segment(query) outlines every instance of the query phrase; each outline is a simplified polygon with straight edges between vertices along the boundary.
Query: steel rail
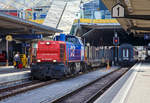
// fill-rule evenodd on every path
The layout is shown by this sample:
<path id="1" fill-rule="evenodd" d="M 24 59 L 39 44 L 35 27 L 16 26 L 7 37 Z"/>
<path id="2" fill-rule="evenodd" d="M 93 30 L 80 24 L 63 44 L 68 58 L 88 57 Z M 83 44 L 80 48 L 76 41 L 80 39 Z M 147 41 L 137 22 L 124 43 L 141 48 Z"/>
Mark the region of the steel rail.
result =
<path id="1" fill-rule="evenodd" d="M 51 103 L 69 103 L 67 102 L 74 103 L 91 103 L 95 101 L 103 92 L 107 89 L 116 81 L 124 74 L 130 69 L 118 69 L 114 71 L 103 76 L 88 84 L 72 92 L 67 94 L 68 95 L 62 96 L 52 101 L 49 102 Z M 91 90 L 86 88 L 92 87 L 90 88 L 92 88 L 93 85 L 99 85 L 99 90 L 94 92 L 92 95 L 88 96 L 86 95 L 90 93 L 87 92 Z M 83 100 L 83 98 L 85 98 L 86 96 L 86 100 Z M 115 78 L 113 79 L 114 78 L 110 76 L 112 76 L 112 74 Z M 77 101 L 81 99 L 83 101 Z M 76 100 L 73 99 L 76 98 Z M 109 79 L 111 80 L 106 80 Z M 119 72 L 121 73 L 118 73 Z"/>
<path id="2" fill-rule="evenodd" d="M 43 86 L 44 86 L 54 83 L 66 80 L 72 79 L 78 76 L 89 73 L 90 72 L 95 71 L 103 68 L 94 68 L 90 70 L 89 71 L 80 73 L 75 75 L 72 75 L 68 77 L 63 78 L 59 80 L 54 79 L 47 81 L 32 80 L 28 81 L 29 82 L 23 82 L 23 80 L 26 80 L 24 79 L 23 78 L 22 83 L 18 85 L 6 87 L 4 88 L 1 87 L 0 90 L 0 100 L 7 98 L 11 96 L 13 96 L 21 93 L 26 92 L 30 90 L 31 90 L 42 87 Z M 4 86 L 10 83 L 10 84 L 12 83 L 13 85 L 13 83 L 21 81 L 22 80 L 15 80 L 17 81 L 13 81 L 1 84 L 0 85 L 1 86 Z M 27 79 L 29 80 L 29 78 L 25 78 Z"/>
<path id="3" fill-rule="evenodd" d="M 21 93 L 34 89 L 47 85 L 51 84 L 57 81 L 55 79 L 53 80 L 43 82 L 37 81 L 32 81 L 32 82 L 19 85 L 11 87 L 6 88 L 3 90 L 2 88 L 0 91 L 0 100 L 7 98 L 11 96 L 13 96 L 17 94 Z"/>

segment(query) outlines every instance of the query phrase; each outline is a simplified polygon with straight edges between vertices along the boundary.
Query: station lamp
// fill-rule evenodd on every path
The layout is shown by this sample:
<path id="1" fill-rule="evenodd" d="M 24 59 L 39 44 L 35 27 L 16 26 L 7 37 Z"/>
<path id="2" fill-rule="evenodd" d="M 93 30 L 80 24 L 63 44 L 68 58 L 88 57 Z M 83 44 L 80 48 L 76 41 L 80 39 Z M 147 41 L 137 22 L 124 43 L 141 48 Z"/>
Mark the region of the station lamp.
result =
<path id="1" fill-rule="evenodd" d="M 89 47 L 90 45 L 90 43 L 85 44 Z"/>

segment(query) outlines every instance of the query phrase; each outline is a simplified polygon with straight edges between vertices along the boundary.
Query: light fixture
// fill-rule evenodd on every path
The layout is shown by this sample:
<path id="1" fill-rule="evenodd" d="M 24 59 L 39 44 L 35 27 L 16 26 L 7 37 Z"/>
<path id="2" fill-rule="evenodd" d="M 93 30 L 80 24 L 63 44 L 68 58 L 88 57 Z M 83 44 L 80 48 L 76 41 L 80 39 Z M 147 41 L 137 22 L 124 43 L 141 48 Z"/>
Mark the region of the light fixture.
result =
<path id="1" fill-rule="evenodd" d="M 37 60 L 37 62 L 41 62 L 41 60 Z"/>
<path id="2" fill-rule="evenodd" d="M 50 42 L 46 42 L 46 45 L 50 45 Z"/>
<path id="3" fill-rule="evenodd" d="M 54 63 L 58 61 L 57 60 L 53 60 Z"/>

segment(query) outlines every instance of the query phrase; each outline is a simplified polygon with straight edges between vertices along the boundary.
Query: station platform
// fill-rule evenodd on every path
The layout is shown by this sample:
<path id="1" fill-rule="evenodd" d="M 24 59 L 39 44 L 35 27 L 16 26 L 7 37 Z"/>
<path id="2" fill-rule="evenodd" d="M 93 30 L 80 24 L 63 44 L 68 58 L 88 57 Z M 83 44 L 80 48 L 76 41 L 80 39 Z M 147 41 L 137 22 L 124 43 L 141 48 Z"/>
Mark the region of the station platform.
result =
<path id="1" fill-rule="evenodd" d="M 29 68 L 25 68 L 19 69 L 14 68 L 14 66 L 0 66 L 0 74 L 4 74 L 17 72 L 24 71 L 29 71 L 30 69 Z"/>
<path id="2" fill-rule="evenodd" d="M 146 63 L 138 63 L 134 66 L 122 77 L 114 84 L 101 96 L 93 103 L 150 103 L 150 97 L 149 99 L 150 93 L 150 64 Z"/>
<path id="3" fill-rule="evenodd" d="M 12 81 L 16 81 L 21 80 L 27 78 L 29 78 L 30 74 L 30 69 L 29 68 L 25 68 L 19 69 L 14 68 L 14 66 L 0 66 L 0 84 L 7 83 Z"/>

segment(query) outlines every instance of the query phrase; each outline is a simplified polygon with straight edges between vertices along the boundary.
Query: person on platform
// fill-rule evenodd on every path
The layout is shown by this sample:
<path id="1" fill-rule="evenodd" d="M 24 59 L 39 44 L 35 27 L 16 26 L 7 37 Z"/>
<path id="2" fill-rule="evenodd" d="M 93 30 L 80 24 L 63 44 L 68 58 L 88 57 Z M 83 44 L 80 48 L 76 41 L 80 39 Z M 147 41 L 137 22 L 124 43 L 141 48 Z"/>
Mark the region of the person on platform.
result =
<path id="1" fill-rule="evenodd" d="M 18 68 L 18 66 L 21 60 L 20 61 L 20 56 L 19 52 L 17 52 L 14 57 L 14 60 L 16 63 L 15 67 Z"/>

